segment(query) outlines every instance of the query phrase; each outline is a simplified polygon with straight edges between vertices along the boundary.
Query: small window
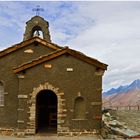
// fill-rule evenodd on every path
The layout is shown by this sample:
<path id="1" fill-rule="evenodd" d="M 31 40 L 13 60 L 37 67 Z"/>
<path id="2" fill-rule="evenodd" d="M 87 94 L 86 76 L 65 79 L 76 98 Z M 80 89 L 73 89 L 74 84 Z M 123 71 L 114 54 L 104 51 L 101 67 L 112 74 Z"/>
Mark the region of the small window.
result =
<path id="1" fill-rule="evenodd" d="M 4 106 L 4 86 L 2 82 L 0 80 L 0 106 Z"/>
<path id="2" fill-rule="evenodd" d="M 85 119 L 85 116 L 86 108 L 84 99 L 82 97 L 78 97 L 75 99 L 74 108 L 74 118 L 77 119 Z"/>

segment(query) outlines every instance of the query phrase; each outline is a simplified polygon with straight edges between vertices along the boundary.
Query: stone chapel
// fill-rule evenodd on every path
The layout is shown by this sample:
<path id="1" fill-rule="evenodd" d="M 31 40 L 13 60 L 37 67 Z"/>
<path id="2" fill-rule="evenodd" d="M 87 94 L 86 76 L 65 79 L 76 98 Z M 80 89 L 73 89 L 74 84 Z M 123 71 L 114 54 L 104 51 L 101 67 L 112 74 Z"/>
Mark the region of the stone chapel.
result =
<path id="1" fill-rule="evenodd" d="M 26 23 L 26 27 L 23 39 L 23 41 L 10 47 L 0 51 L 0 132 L 8 131 L 12 133 L 22 133 L 26 135 L 33 135 L 39 133 L 53 133 L 59 135 L 71 135 L 94 134 L 99 132 L 101 127 L 102 113 L 101 115 L 102 105 L 102 77 L 106 69 L 107 71 L 107 65 L 78 51 L 65 47 L 60 46 L 52 42 L 51 39 L 49 29 L 49 23 L 43 18 L 39 16 L 34 16 Z"/>

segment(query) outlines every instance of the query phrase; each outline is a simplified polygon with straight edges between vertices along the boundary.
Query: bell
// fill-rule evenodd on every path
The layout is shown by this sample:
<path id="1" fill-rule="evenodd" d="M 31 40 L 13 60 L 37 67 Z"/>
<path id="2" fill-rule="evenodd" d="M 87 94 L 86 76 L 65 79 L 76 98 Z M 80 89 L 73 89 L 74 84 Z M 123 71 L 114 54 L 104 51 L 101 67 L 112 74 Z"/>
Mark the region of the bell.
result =
<path id="1" fill-rule="evenodd" d="M 39 30 L 38 30 L 36 31 L 35 32 L 35 36 L 40 36 Z"/>

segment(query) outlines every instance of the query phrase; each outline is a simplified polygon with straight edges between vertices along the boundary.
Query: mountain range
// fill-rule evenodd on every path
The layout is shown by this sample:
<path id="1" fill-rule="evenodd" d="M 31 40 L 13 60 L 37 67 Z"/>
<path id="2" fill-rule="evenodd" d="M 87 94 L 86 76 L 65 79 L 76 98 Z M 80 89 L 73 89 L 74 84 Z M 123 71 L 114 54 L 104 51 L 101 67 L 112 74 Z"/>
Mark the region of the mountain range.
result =
<path id="1" fill-rule="evenodd" d="M 136 105 L 140 105 L 140 79 L 138 79 L 134 81 L 128 85 L 126 85 L 122 86 L 122 85 L 117 88 L 113 88 L 102 94 L 103 100 L 103 105 L 104 107 L 109 106 L 121 106 Z"/>

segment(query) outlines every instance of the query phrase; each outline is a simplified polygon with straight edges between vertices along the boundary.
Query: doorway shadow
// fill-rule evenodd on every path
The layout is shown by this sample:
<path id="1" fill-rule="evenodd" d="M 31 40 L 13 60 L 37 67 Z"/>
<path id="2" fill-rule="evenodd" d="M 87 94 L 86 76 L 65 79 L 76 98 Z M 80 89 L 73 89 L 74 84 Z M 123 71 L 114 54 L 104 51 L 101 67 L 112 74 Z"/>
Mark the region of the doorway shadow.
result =
<path id="1" fill-rule="evenodd" d="M 43 134 L 47 133 L 52 134 L 56 134 L 57 132 L 57 97 L 55 93 L 53 91 L 49 90 L 44 90 L 40 91 L 37 95 L 36 100 L 36 133 Z"/>

